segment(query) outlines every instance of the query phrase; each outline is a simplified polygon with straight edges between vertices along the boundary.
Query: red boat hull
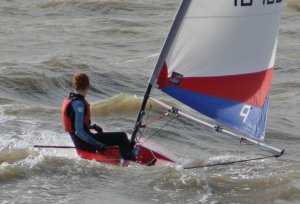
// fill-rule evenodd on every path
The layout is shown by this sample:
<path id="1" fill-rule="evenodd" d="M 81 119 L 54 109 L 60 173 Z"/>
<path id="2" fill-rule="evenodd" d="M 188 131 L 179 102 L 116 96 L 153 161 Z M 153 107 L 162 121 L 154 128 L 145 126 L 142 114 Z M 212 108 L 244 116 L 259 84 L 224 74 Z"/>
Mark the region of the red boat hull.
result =
<path id="1" fill-rule="evenodd" d="M 160 165 L 174 163 L 172 164 L 177 163 L 176 158 L 176 157 L 171 154 L 158 145 L 147 141 L 148 142 L 137 143 L 135 147 L 136 155 L 136 162 L 126 161 L 124 165 L 124 166 L 133 165 L 146 165 L 150 166 L 155 165 L 155 166 Z M 119 148 L 117 147 L 110 147 L 108 150 L 99 152 L 90 152 L 83 150 L 77 149 L 77 152 L 80 157 L 84 159 L 90 160 L 94 160 L 98 162 L 106 163 L 115 165 L 119 165 L 120 163 L 120 157 Z"/>

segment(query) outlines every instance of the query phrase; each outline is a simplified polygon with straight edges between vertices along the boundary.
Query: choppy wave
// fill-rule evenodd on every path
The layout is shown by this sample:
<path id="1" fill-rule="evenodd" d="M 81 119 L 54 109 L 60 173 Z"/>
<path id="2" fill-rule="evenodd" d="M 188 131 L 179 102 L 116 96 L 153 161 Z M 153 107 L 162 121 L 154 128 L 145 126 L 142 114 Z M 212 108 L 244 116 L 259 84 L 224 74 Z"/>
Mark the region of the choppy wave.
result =
<path id="1" fill-rule="evenodd" d="M 6 74 L 6 76 L 1 76 L 0 80 L 2 89 L 9 90 L 11 90 L 10 89 L 23 94 L 30 94 L 34 95 L 36 93 L 43 94 L 47 95 L 51 89 L 55 89 L 65 87 L 66 81 L 63 77 L 59 78 L 60 77 L 50 77 L 43 73 L 36 73 L 28 71 L 24 72 L 20 71 L 18 72 L 14 72 L 12 77 L 8 75 L 10 74 Z"/>
<path id="2" fill-rule="evenodd" d="M 103 116 L 114 114 L 121 115 L 136 114 L 139 109 L 141 102 L 142 98 L 126 94 L 121 93 L 121 94 L 115 96 L 104 101 L 99 102 L 95 102 L 92 108 L 93 115 L 98 116 L 100 115 Z"/>
<path id="3" fill-rule="evenodd" d="M 49 0 L 40 3 L 36 3 L 35 6 L 44 9 L 54 8 L 67 7 L 72 7 L 90 10 L 91 11 L 104 10 L 108 12 L 112 10 L 136 11 L 140 8 L 154 7 L 161 8 L 161 6 L 155 6 L 159 4 L 151 3 L 151 4 L 146 1 L 142 2 L 132 1 L 124 1 L 106 0 L 102 1 L 92 0 L 85 1 L 87 0 Z M 174 4 L 166 1 L 165 5 L 170 5 L 174 6 Z"/>
<path id="4" fill-rule="evenodd" d="M 0 153 L 0 183 L 3 182 L 9 182 L 7 181 L 22 179 L 26 177 L 26 172 L 21 166 L 17 166 L 13 165 L 15 163 L 21 161 L 25 159 L 29 156 L 34 154 L 33 152 L 28 149 L 12 149 L 8 147 L 6 148 L 1 150 Z"/>
<path id="5" fill-rule="evenodd" d="M 17 149 L 9 147 L 0 151 L 0 181 L 6 182 L 11 180 L 27 178 L 25 177 L 30 176 L 34 176 L 38 174 L 52 174 L 56 171 L 69 171 L 69 169 L 72 174 L 71 166 L 76 166 L 77 170 L 75 171 L 84 171 L 81 173 L 86 173 L 89 169 L 92 175 L 92 169 L 104 170 L 108 167 L 98 162 L 90 161 L 83 160 L 76 156 L 72 150 L 57 150 L 48 150 L 28 149 Z"/>
<path id="6" fill-rule="evenodd" d="M 13 149 L 8 147 L 6 148 L 1 150 L 0 153 L 0 164 L 5 163 L 3 162 L 13 163 L 24 159 L 28 157 L 28 156 L 33 154 L 33 152 L 28 149 Z"/>
<path id="7" fill-rule="evenodd" d="M 91 109 L 94 117 L 102 116 L 103 117 L 113 115 L 118 115 L 120 116 L 125 115 L 132 116 L 132 114 L 136 115 L 138 110 L 139 110 L 142 98 L 134 95 L 130 95 L 125 93 L 121 93 L 110 98 L 104 99 L 106 100 L 96 101 L 91 103 Z M 60 107 L 53 107 L 41 105 L 30 105 L 16 104 L 14 105 L 5 105 L 1 106 L 1 112 L 7 116 L 14 116 L 23 117 L 27 116 L 36 117 L 44 115 L 50 118 L 59 114 L 60 114 Z"/>
<path id="8" fill-rule="evenodd" d="M 103 9 L 119 9 L 123 10 L 132 11 L 135 4 L 133 3 L 124 2 L 116 1 L 98 1 L 92 0 L 88 1 L 82 0 L 48 0 L 48 1 L 35 4 L 37 5 L 35 6 L 41 8 L 45 9 L 54 8 L 67 7 L 71 7 L 84 9 L 92 11 L 95 11 Z"/>
<path id="9" fill-rule="evenodd" d="M 300 11 L 300 4 L 299 0 L 287 0 L 286 4 L 287 4 L 288 7 L 294 10 L 299 11 Z"/>
<path id="10" fill-rule="evenodd" d="M 4 15 L 12 15 L 10 16 L 16 15 L 20 15 L 20 14 L 22 15 L 28 12 L 28 10 L 23 6 L 21 5 L 23 4 L 13 1 L 4 1 L 6 2 L 1 2 L 0 9 L 1 14 Z"/>
<path id="11" fill-rule="evenodd" d="M 266 160 L 250 162 L 243 165 L 231 165 L 224 173 L 224 168 L 209 168 L 189 170 L 185 170 L 178 166 L 162 166 L 157 168 L 151 167 L 132 167 L 126 168 L 107 165 L 93 161 L 79 159 L 71 150 L 42 150 L 40 151 L 28 149 L 20 149 L 6 148 L 0 152 L 0 156 L 1 178 L 14 178 L 19 179 L 33 171 L 32 176 L 36 174 L 60 173 L 75 174 L 90 176 L 99 176 L 114 175 L 114 171 L 121 171 L 130 177 L 130 171 L 137 171 L 136 174 L 144 174 L 145 177 L 151 176 L 155 178 L 150 184 L 158 191 L 162 191 L 179 192 L 183 190 L 205 190 L 205 195 L 210 188 L 218 188 L 228 186 L 222 191 L 228 191 L 236 188 L 237 191 L 242 190 L 240 186 L 245 186 L 245 188 L 262 190 L 268 187 L 273 187 L 284 186 L 292 182 L 294 178 L 300 177 L 300 172 L 287 172 L 282 176 L 280 170 L 283 165 L 291 165 L 285 161 Z M 235 159 L 236 160 L 242 158 L 232 155 L 226 156 L 212 157 L 204 161 L 209 163 L 213 161 L 222 162 Z M 201 175 L 205 172 L 209 172 L 210 176 L 206 178 Z M 290 188 L 291 192 L 295 192 L 295 188 Z M 272 165 L 271 169 L 268 167 Z"/>
<path id="12" fill-rule="evenodd" d="M 69 150 L 63 151 L 57 150 L 34 151 L 27 149 L 20 150 L 14 149 L 9 149 L 0 152 L 0 181 L 1 184 L 13 183 L 19 180 L 28 179 L 44 179 L 48 177 L 57 179 L 55 186 L 59 188 L 62 184 L 58 179 L 62 177 L 71 179 L 75 183 L 81 178 L 89 178 L 106 183 L 113 183 L 117 175 L 119 181 L 125 182 L 129 191 L 133 188 L 140 193 L 153 189 L 147 194 L 151 200 L 159 202 L 166 201 L 173 203 L 182 203 L 182 199 L 187 203 L 191 203 L 200 202 L 204 203 L 217 202 L 226 202 L 230 203 L 235 202 L 239 203 L 241 198 L 245 199 L 242 203 L 251 203 L 259 201 L 270 202 L 277 202 L 278 200 L 293 201 L 296 199 L 300 192 L 299 188 L 293 184 L 294 179 L 300 178 L 300 172 L 290 171 L 291 172 L 281 173 L 282 166 L 289 166 L 289 163 L 282 161 L 267 160 L 251 162 L 243 165 L 238 165 L 228 166 L 227 170 L 222 167 L 187 170 L 182 169 L 180 166 L 142 167 L 130 167 L 126 168 L 102 164 L 94 161 L 90 161 L 79 159 L 74 153 L 70 153 Z M 224 156 L 212 157 L 197 163 L 223 161 L 241 158 L 231 155 Z M 136 190 L 135 186 L 146 181 L 145 189 Z M 133 182 L 138 175 L 139 181 Z M 223 195 L 227 195 L 225 199 Z"/>
<path id="13" fill-rule="evenodd" d="M 274 164 L 274 160 L 264 160 L 262 161 L 256 161 L 241 165 L 235 165 L 227 166 L 227 170 L 224 171 L 224 167 L 209 168 L 190 170 L 183 170 L 179 168 L 174 168 L 160 169 L 160 176 L 152 180 L 151 185 L 157 193 L 160 201 L 165 199 L 172 203 L 181 203 L 177 200 L 185 199 L 187 203 L 193 203 L 197 202 L 204 203 L 212 203 L 216 202 L 229 203 L 240 203 L 243 198 L 245 199 L 242 203 L 254 203 L 258 201 L 269 202 L 276 202 L 279 200 L 287 200 L 292 201 L 298 198 L 299 188 L 296 186 L 291 184 L 294 178 L 300 176 L 299 171 L 295 176 L 295 173 L 286 173 L 284 176 L 280 171 L 281 165 L 287 165 L 289 164 L 279 162 L 277 168 Z M 225 162 L 228 158 L 237 160 L 239 157 L 227 155 L 229 156 L 214 157 L 210 159 Z M 266 193 L 265 189 L 272 189 Z M 227 194 L 226 199 L 222 195 Z M 273 162 L 271 170 L 269 167 Z M 203 177 L 204 174 L 210 176 Z M 205 161 L 199 161 L 201 164 Z"/>
<path id="14" fill-rule="evenodd" d="M 54 58 L 40 63 L 36 65 L 29 64 L 25 64 L 7 63 L 5 62 L 0 64 L 1 73 L 0 80 L 0 90 L 7 93 L 6 95 L 0 96 L 3 99 L 0 101 L 15 100 L 22 103 L 24 103 L 26 100 L 32 102 L 33 97 L 37 103 L 44 103 L 49 104 L 49 100 L 53 102 L 53 101 L 57 101 L 57 97 L 61 98 L 66 95 L 72 90 L 71 85 L 72 73 L 74 69 L 90 72 L 89 69 L 91 68 L 87 65 L 82 63 L 81 64 L 77 64 L 68 59 L 63 59 L 54 57 Z M 102 94 L 103 92 L 100 90 L 95 89 L 95 86 L 93 86 L 92 91 Z M 102 76 L 98 78 L 107 78 L 107 76 Z M 109 88 L 111 86 L 105 85 L 104 86 Z"/>

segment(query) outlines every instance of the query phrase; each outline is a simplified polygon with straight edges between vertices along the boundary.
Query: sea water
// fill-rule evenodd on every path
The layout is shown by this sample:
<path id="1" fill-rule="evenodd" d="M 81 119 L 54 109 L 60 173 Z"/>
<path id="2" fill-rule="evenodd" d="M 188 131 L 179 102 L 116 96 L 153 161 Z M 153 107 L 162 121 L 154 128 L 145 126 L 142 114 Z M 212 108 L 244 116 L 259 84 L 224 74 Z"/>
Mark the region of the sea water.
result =
<path id="1" fill-rule="evenodd" d="M 32 145 L 72 145 L 71 139 L 63 130 L 60 117 L 60 104 L 71 90 L 71 79 L 74 72 L 87 72 L 90 76 L 92 85 L 87 99 L 92 103 L 92 120 L 107 130 L 132 131 L 143 95 L 163 42 L 179 4 L 179 0 L 5 0 L 0 3 L 0 172 L 0 204 L 23 203 L 71 203 L 75 204 L 112 203 L 300 203 L 300 127 L 300 0 L 285 0 L 280 27 L 278 49 L 273 84 L 271 92 L 266 135 L 266 142 L 280 148 L 284 148 L 286 153 L 278 159 L 268 159 L 241 164 L 189 170 L 184 170 L 182 166 L 138 167 L 123 168 L 80 159 L 72 149 L 35 149 Z M 160 144 L 176 155 L 182 164 L 199 165 L 258 157 L 270 154 L 245 144 L 189 121 L 180 118 L 173 121 L 150 140 Z M 158 130 L 167 121 L 163 120 L 150 126 L 144 137 Z M 172 99 L 154 90 L 153 96 L 174 104 Z M 154 114 L 160 111 L 153 109 Z M 194 114 L 190 109 L 187 113 Z"/>

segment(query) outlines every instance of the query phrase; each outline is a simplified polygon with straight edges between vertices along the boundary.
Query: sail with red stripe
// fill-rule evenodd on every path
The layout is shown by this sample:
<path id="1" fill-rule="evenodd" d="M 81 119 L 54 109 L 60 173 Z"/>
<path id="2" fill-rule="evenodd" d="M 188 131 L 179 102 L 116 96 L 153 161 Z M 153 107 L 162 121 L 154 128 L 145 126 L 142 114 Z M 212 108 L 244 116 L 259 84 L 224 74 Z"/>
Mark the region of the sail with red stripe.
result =
<path id="1" fill-rule="evenodd" d="M 278 31 L 282 0 L 238 0 L 224 1 L 192 0 L 189 4 L 167 53 L 163 53 L 165 57 L 156 82 L 161 90 L 176 99 L 209 117 L 227 126 L 258 140 L 264 139 L 268 105 L 276 52 Z"/>

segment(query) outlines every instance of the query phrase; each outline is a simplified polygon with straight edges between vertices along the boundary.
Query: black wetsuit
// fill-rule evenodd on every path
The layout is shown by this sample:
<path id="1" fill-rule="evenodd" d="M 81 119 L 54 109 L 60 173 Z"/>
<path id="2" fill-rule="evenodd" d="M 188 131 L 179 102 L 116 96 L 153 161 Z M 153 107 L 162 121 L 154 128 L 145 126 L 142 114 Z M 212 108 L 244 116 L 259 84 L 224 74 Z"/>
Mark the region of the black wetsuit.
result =
<path id="1" fill-rule="evenodd" d="M 127 137 L 127 134 L 124 132 L 105 132 L 99 131 L 96 133 L 92 133 L 88 127 L 84 123 L 84 117 L 86 110 L 85 104 L 83 101 L 83 96 L 77 94 L 73 94 L 72 97 L 73 98 L 69 109 L 68 110 L 68 114 L 73 122 L 73 126 L 76 132 L 71 132 L 70 135 L 76 147 L 88 151 L 94 152 L 98 150 L 103 151 L 105 145 L 110 146 L 119 146 L 120 152 L 121 157 L 126 160 L 135 160 L 132 150 L 130 142 Z"/>

